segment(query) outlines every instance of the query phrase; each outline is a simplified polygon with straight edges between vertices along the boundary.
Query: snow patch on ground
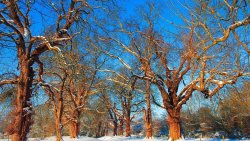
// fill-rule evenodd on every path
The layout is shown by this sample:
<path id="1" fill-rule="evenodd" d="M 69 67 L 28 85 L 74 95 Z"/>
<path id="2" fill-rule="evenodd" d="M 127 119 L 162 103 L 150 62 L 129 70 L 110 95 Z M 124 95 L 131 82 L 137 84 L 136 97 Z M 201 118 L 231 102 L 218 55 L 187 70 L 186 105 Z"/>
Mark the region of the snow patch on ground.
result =
<path id="1" fill-rule="evenodd" d="M 132 141 L 130 140 L 135 141 L 163 141 L 163 139 L 157 138 L 148 139 L 144 138 L 146 137 L 142 138 L 135 136 L 128 137 L 118 136 L 113 136 L 115 137 L 111 136 L 105 136 L 97 139 L 100 139 L 98 140 L 105 141 Z"/>
<path id="2" fill-rule="evenodd" d="M 106 136 L 98 138 L 94 138 L 90 137 L 82 136 L 77 139 L 73 139 L 68 136 L 64 136 L 63 139 L 63 141 L 165 141 L 168 139 L 166 138 L 157 138 L 147 139 L 144 137 L 133 136 L 129 137 L 117 136 Z M 54 136 L 50 137 L 44 138 L 29 138 L 28 141 L 55 141 L 56 139 L 56 137 Z M 202 138 L 201 140 L 204 141 L 222 141 L 222 139 L 216 139 Z M 200 140 L 198 137 L 197 139 L 191 138 L 187 138 L 184 140 L 189 141 L 200 141 Z M 236 140 L 230 139 L 225 139 L 225 141 L 239 141 L 240 139 L 234 139 Z M 5 139 L 0 139 L 0 141 L 9 141 L 11 140 Z M 241 139 L 242 140 L 246 141 L 250 141 L 250 139 Z"/>

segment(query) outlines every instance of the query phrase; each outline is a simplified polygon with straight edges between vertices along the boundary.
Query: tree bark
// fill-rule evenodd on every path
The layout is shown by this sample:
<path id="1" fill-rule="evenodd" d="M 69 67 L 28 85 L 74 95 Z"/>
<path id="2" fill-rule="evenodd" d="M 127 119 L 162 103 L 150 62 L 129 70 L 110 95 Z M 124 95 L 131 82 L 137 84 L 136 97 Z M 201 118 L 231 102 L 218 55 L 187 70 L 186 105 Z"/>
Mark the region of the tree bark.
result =
<path id="1" fill-rule="evenodd" d="M 119 121 L 119 129 L 118 134 L 119 136 L 123 136 L 123 129 L 124 119 L 120 118 Z"/>
<path id="2" fill-rule="evenodd" d="M 58 119 L 56 119 L 56 141 L 62 141 L 62 126 L 61 128 L 62 125 L 60 120 Z"/>
<path id="3" fill-rule="evenodd" d="M 77 138 L 79 134 L 79 121 L 77 120 L 73 121 L 70 123 L 70 137 L 73 138 Z"/>
<path id="4" fill-rule="evenodd" d="M 56 93 L 58 101 L 54 101 L 53 105 L 54 103 L 54 113 L 56 120 L 56 141 L 62 141 L 62 130 L 63 128 L 62 121 L 63 105 L 62 90 L 62 88 L 60 93 Z M 55 103 L 56 102 L 58 102 L 58 104 Z M 63 85 L 62 86 L 63 88 Z"/>
<path id="5" fill-rule="evenodd" d="M 81 110 L 80 112 L 77 108 L 77 110 L 71 111 L 71 115 L 72 117 L 70 118 L 74 118 L 72 119 L 74 120 L 68 119 L 71 120 L 70 123 L 69 133 L 71 138 L 78 138 L 79 134 L 80 124 L 80 120 Z"/>
<path id="6" fill-rule="evenodd" d="M 169 127 L 169 141 L 174 141 L 180 139 L 181 139 L 181 131 L 180 116 L 180 111 L 172 111 L 168 112 L 171 113 L 171 117 L 169 114 L 167 120 Z"/>
<path id="7" fill-rule="evenodd" d="M 113 136 L 117 136 L 117 132 L 118 126 L 117 121 L 112 122 L 114 123 Z"/>
<path id="8" fill-rule="evenodd" d="M 32 109 L 31 97 L 32 95 L 32 85 L 34 74 L 33 68 L 31 63 L 30 65 L 28 60 L 27 62 L 25 55 L 24 55 L 20 57 L 20 73 L 18 82 L 17 87 L 17 95 L 15 103 L 16 105 L 14 113 L 15 117 L 13 121 L 10 125 L 9 127 L 9 131 L 12 136 L 12 141 L 26 141 L 27 139 L 27 134 L 29 133 L 30 127 L 33 122 L 31 117 L 33 112 Z"/>
<path id="9" fill-rule="evenodd" d="M 127 114 L 126 117 L 126 121 L 125 119 L 126 123 L 126 137 L 132 136 L 131 135 L 131 124 L 130 115 Z"/>
<path id="10" fill-rule="evenodd" d="M 99 121 L 98 126 L 98 128 L 96 134 L 96 138 L 100 137 L 101 133 L 102 121 Z"/>
<path id="11" fill-rule="evenodd" d="M 151 106 L 150 99 L 150 82 L 148 81 L 147 80 L 146 85 L 147 90 L 145 98 L 146 102 L 147 108 L 144 112 L 145 130 L 146 128 L 146 138 L 152 138 L 153 133 L 152 122 Z"/>
<path id="12" fill-rule="evenodd" d="M 112 109 L 108 109 L 109 114 L 111 119 L 113 122 L 113 136 L 117 136 L 118 123 L 117 122 L 117 117 L 115 113 Z M 115 109 L 115 104 L 114 107 Z"/>
<path id="13" fill-rule="evenodd" d="M 105 136 L 106 134 L 107 124 L 106 121 L 102 129 L 101 136 Z"/>
<path id="14" fill-rule="evenodd" d="M 148 139 L 152 138 L 153 129 L 152 128 L 152 124 L 151 111 L 149 112 L 148 108 L 146 111 L 144 108 L 144 120 L 145 126 L 146 138 Z"/>
<path id="15" fill-rule="evenodd" d="M 126 110 L 125 115 L 126 129 L 126 137 L 131 136 L 131 117 L 130 119 L 131 113 L 131 106 L 132 96 L 132 92 L 131 90 L 128 94 L 128 96 L 127 100 L 124 101 L 125 107 L 124 107 Z"/>

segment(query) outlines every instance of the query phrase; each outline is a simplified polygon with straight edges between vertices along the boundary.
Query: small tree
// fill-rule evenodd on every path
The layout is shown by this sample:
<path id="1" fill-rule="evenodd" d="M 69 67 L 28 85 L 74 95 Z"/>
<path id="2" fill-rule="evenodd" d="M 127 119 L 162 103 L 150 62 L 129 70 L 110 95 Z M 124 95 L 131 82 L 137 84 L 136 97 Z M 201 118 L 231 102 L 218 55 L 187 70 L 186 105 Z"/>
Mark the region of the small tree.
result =
<path id="1" fill-rule="evenodd" d="M 72 51 L 71 53 L 70 53 L 68 58 L 72 57 L 70 65 L 71 64 L 68 68 L 69 81 L 66 85 L 67 99 L 67 105 L 65 105 L 65 116 L 66 120 L 65 122 L 70 125 L 70 136 L 73 138 L 77 138 L 79 134 L 80 124 L 80 118 L 86 107 L 86 104 L 89 98 L 89 96 L 96 94 L 98 91 L 95 85 L 98 85 L 98 83 L 102 83 L 97 78 L 97 73 L 98 69 L 102 66 L 97 63 L 97 61 L 99 56 L 97 54 L 91 55 L 94 57 L 90 59 L 85 63 L 87 65 L 81 64 L 86 61 L 82 60 L 85 56 L 80 57 L 80 55 L 78 55 Z"/>
<path id="2" fill-rule="evenodd" d="M 52 84 L 46 83 L 42 83 L 39 85 L 43 86 L 44 90 L 48 95 L 50 99 L 50 101 L 53 106 L 53 110 L 55 122 L 56 140 L 58 141 L 62 141 L 62 132 L 64 124 L 63 125 L 63 120 L 64 104 L 65 86 L 66 83 L 68 78 L 68 74 L 66 70 L 62 68 L 61 68 L 63 72 L 58 72 L 52 69 L 51 71 L 53 72 L 49 73 L 46 74 L 52 78 L 55 78 L 55 80 L 52 79 L 50 83 L 54 83 Z M 58 70 L 60 70 L 59 68 Z"/>

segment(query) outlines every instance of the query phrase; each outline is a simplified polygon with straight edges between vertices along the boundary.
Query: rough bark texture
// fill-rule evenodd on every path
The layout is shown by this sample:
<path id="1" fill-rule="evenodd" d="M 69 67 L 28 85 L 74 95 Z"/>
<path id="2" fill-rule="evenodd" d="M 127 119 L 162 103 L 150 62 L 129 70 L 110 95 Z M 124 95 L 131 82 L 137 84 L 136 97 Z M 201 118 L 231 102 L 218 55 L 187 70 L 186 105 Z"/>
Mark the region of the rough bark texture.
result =
<path id="1" fill-rule="evenodd" d="M 61 125 L 62 127 L 61 122 L 59 119 L 56 119 L 56 141 L 62 141 L 62 130 L 61 132 L 62 128 Z"/>
<path id="2" fill-rule="evenodd" d="M 80 119 L 81 111 L 79 110 L 75 110 L 70 112 L 72 113 L 71 117 L 72 115 L 71 119 L 67 119 L 70 120 L 71 120 L 69 124 L 70 124 L 69 133 L 71 138 L 77 138 L 79 134 L 80 125 L 79 121 L 80 123 Z"/>
<path id="3" fill-rule="evenodd" d="M 180 111 L 173 111 L 172 114 L 174 116 L 168 116 L 167 120 L 169 127 L 169 137 L 171 141 L 173 141 L 177 140 L 181 138 L 181 132 L 180 117 Z"/>
<path id="4" fill-rule="evenodd" d="M 62 98 L 63 93 L 64 83 L 66 79 L 67 78 L 63 79 L 62 85 L 61 86 L 60 91 L 61 92 L 52 94 L 55 95 L 56 99 L 53 98 L 52 103 L 53 101 L 54 113 L 54 114 L 56 122 L 56 140 L 58 141 L 62 141 L 62 129 L 63 127 L 62 122 L 63 106 L 63 96 Z"/>
<path id="5" fill-rule="evenodd" d="M 147 81 L 146 86 L 147 90 L 145 98 L 147 107 L 146 111 L 144 108 L 144 118 L 146 133 L 146 138 L 152 138 L 153 129 L 152 126 L 152 117 L 151 110 L 150 95 L 150 82 Z"/>
<path id="6" fill-rule="evenodd" d="M 31 124 L 33 123 L 32 118 L 33 113 L 31 100 L 32 94 L 32 89 L 33 79 L 37 79 L 37 81 L 42 82 L 43 68 L 43 63 L 39 60 L 39 56 L 48 50 L 53 50 L 59 52 L 61 55 L 61 50 L 56 46 L 59 45 L 66 44 L 66 42 L 72 39 L 74 35 L 70 36 L 67 31 L 71 26 L 74 22 L 75 17 L 77 17 L 81 14 L 80 10 L 84 7 L 88 7 L 87 4 L 83 4 L 78 5 L 79 1 L 71 1 L 68 11 L 75 11 L 73 12 L 68 12 L 68 14 L 65 14 L 63 18 L 58 18 L 57 23 L 57 27 L 55 35 L 56 36 L 50 37 L 50 41 L 48 41 L 46 36 L 32 36 L 31 24 L 29 14 L 32 5 L 30 1 L 23 1 L 21 4 L 20 1 L 12 0 L 7 1 L 1 1 L 1 9 L 5 9 L 0 11 L 1 23 L 2 28 L 4 28 L 9 38 L 7 44 L 8 47 L 11 40 L 11 45 L 16 45 L 16 52 L 17 58 L 19 63 L 17 68 L 19 76 L 14 80 L 10 80 L 0 81 L 0 86 L 7 84 L 16 84 L 17 89 L 15 102 L 15 108 L 12 113 L 13 113 L 13 120 L 6 130 L 11 137 L 13 141 L 23 141 L 27 140 L 27 136 L 29 132 Z M 36 63 L 39 70 L 37 73 L 37 77 L 34 77 L 36 73 L 34 72 L 33 67 L 34 63 Z M 62 29 L 58 28 L 62 26 Z M 2 38 L 2 32 L 1 34 L 1 40 Z"/>
<path id="7" fill-rule="evenodd" d="M 17 86 L 17 93 L 16 102 L 15 100 L 16 105 L 14 113 L 15 117 L 13 122 L 10 125 L 8 131 L 12 136 L 12 141 L 23 141 L 27 140 L 27 134 L 30 130 L 30 126 L 33 122 L 31 117 L 33 112 L 31 103 L 32 89 L 31 91 L 34 74 L 33 68 L 31 66 L 32 64 L 27 63 L 25 55 L 21 55 L 23 56 L 20 56 L 20 74 Z"/>
<path id="8" fill-rule="evenodd" d="M 59 99 L 61 99 L 59 103 L 59 109 L 58 107 L 57 111 L 56 115 L 57 113 L 56 122 L 56 133 L 57 139 L 55 140 L 60 141 L 62 140 L 62 115 L 63 107 L 62 109 L 63 105 L 62 98 Z"/>
<path id="9" fill-rule="evenodd" d="M 125 119 L 126 123 L 126 137 L 132 136 L 131 135 L 131 124 L 130 115 L 126 114 L 126 121 Z"/>
<path id="10" fill-rule="evenodd" d="M 72 121 L 70 124 L 70 137 L 73 138 L 77 138 L 79 133 L 79 123 L 77 119 L 76 121 Z"/>

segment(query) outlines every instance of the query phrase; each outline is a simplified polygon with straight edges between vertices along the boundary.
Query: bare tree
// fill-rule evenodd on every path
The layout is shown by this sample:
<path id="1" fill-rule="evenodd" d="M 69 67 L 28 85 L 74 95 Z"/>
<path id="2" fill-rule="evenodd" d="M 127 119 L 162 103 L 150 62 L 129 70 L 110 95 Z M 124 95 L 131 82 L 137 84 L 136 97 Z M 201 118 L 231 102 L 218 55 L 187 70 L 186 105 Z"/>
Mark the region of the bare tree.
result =
<path id="1" fill-rule="evenodd" d="M 64 102 L 64 98 L 63 97 L 65 93 L 65 84 L 68 78 L 68 74 L 66 70 L 63 69 L 64 73 L 60 74 L 55 72 L 55 71 L 51 74 L 50 75 L 50 76 L 55 75 L 59 81 L 52 85 L 48 83 L 40 83 L 44 88 L 44 90 L 49 96 L 51 100 L 49 101 L 52 103 L 53 107 L 53 111 L 55 120 L 56 130 L 56 140 L 58 141 L 62 141 L 62 132 L 64 124 L 63 123 Z"/>
<path id="2" fill-rule="evenodd" d="M 134 118 L 141 112 L 141 104 L 145 101 L 140 98 L 139 99 L 140 94 L 135 95 L 136 91 L 140 91 L 139 90 L 135 85 L 134 81 L 130 81 L 126 75 L 118 73 L 119 72 L 108 70 L 103 70 L 101 71 L 112 72 L 112 77 L 110 77 L 106 78 L 110 81 L 111 81 L 110 88 L 107 87 L 102 90 L 106 90 L 105 91 L 102 96 L 104 101 L 105 101 L 107 109 L 108 109 L 111 116 L 110 116 L 113 123 L 114 136 L 117 135 L 117 129 L 118 131 L 118 135 L 122 136 L 124 131 L 124 124 L 125 126 L 125 135 L 126 137 L 131 136 L 131 131 L 132 133 L 131 127 L 131 123 Z M 112 101 L 111 99 L 112 96 Z M 118 123 L 119 120 L 119 125 Z"/>
<path id="3" fill-rule="evenodd" d="M 123 25 L 134 25 L 132 24 L 120 24 L 120 29 L 117 34 L 110 37 L 116 45 L 119 45 L 121 50 L 129 54 L 140 63 L 143 74 L 138 74 L 131 69 L 129 63 L 126 63 L 126 59 L 113 54 L 107 53 L 110 56 L 119 60 L 123 66 L 132 72 L 134 78 L 146 81 L 148 81 L 157 87 L 163 100 L 162 104 L 154 102 L 159 106 L 165 109 L 168 114 L 167 121 L 169 125 L 169 134 L 170 140 L 177 140 L 181 138 L 181 133 L 180 116 L 182 107 L 191 97 L 194 92 L 198 92 L 204 95 L 205 99 L 213 96 L 226 85 L 234 84 L 241 77 L 248 76 L 250 73 L 246 66 L 242 66 L 242 61 L 239 57 L 240 53 L 237 46 L 242 46 L 245 50 L 241 50 L 245 55 L 250 52 L 246 46 L 247 42 L 245 43 L 238 38 L 236 31 L 236 29 L 242 30 L 242 27 L 250 24 L 250 16 L 246 14 L 246 17 L 239 16 L 239 13 L 231 15 L 228 20 L 220 19 L 217 24 L 222 27 L 218 29 L 212 28 L 214 23 L 213 10 L 217 15 L 216 19 L 218 21 L 219 9 L 212 9 L 208 3 L 204 8 L 204 3 L 201 3 L 201 7 L 209 11 L 210 16 L 205 18 L 211 18 L 209 21 L 210 25 L 203 23 L 204 19 L 191 11 L 191 15 L 189 20 L 179 13 L 179 15 L 186 23 L 188 31 L 176 35 L 174 42 L 170 43 L 162 36 L 156 31 L 154 21 L 148 20 L 146 22 L 149 28 L 143 31 L 138 24 L 133 24 L 137 27 L 125 29 L 127 28 Z M 240 9 L 244 2 L 242 1 L 236 1 L 231 6 L 226 0 L 224 4 L 219 6 L 229 7 L 229 13 L 235 12 Z M 119 35 L 122 31 L 122 35 L 126 34 L 129 39 L 125 41 L 119 40 Z M 226 41 L 233 41 L 233 38 L 229 37 L 230 33 L 233 33 L 236 44 L 230 44 Z M 236 59 L 232 60 L 228 52 L 235 53 Z M 223 33 L 222 37 L 217 37 L 220 31 L 222 28 Z M 138 41 L 139 36 L 145 44 L 139 44 Z M 228 24 L 221 25 L 224 21 Z M 225 25 L 229 27 L 224 28 Z M 206 13 L 208 11 L 202 11 Z M 231 23 L 227 21 L 233 21 Z"/>
<path id="4" fill-rule="evenodd" d="M 67 102 L 65 114 L 66 121 L 65 122 L 70 125 L 70 136 L 73 138 L 77 138 L 79 134 L 80 122 L 80 118 L 86 107 L 86 101 L 90 98 L 88 97 L 95 94 L 99 91 L 96 89 L 97 85 L 101 83 L 97 78 L 97 72 L 101 66 L 102 63 L 99 65 L 97 61 L 99 57 L 99 55 L 93 55 L 93 58 L 89 61 L 83 64 L 80 62 L 85 62 L 79 58 L 85 58 L 80 56 L 72 52 L 68 55 L 73 56 L 71 60 L 72 60 L 70 67 L 68 67 L 69 82 L 66 85 L 66 91 L 68 96 L 67 98 Z"/>
<path id="5" fill-rule="evenodd" d="M 10 135 L 12 135 L 12 141 L 23 141 L 27 139 L 27 135 L 30 129 L 30 125 L 32 124 L 32 104 L 31 106 L 32 88 L 33 83 L 36 74 L 34 68 L 34 64 L 38 64 L 39 68 L 37 79 L 41 82 L 43 71 L 43 64 L 38 57 L 45 52 L 49 50 L 59 52 L 60 55 L 61 50 L 59 47 L 64 44 L 75 36 L 75 34 L 71 34 L 68 32 L 69 28 L 73 25 L 80 15 L 85 11 L 83 8 L 87 8 L 88 4 L 84 1 L 78 1 L 72 0 L 67 8 L 64 7 L 64 3 L 58 4 L 61 5 L 62 12 L 56 11 L 58 15 L 57 20 L 54 24 L 56 25 L 54 35 L 49 37 L 43 36 L 35 36 L 31 28 L 31 19 L 30 14 L 32 10 L 33 3 L 30 1 L 24 1 L 26 2 L 11 0 L 9 1 L 1 1 L 0 19 L 1 29 L 1 39 L 2 41 L 6 40 L 11 41 L 11 45 L 15 46 L 15 51 L 17 55 L 18 59 L 19 73 L 18 77 L 10 79 L 2 80 L 0 82 L 0 86 L 7 84 L 15 84 L 17 88 L 17 94 L 15 102 L 15 110 L 14 114 L 15 118 L 10 126 L 8 130 Z M 55 6 L 53 2 L 51 6 Z"/>
<path id="6" fill-rule="evenodd" d="M 135 95 L 136 91 L 135 81 L 132 81 L 131 84 L 122 83 L 128 86 L 123 87 L 119 81 L 118 82 L 119 77 L 118 79 L 112 79 L 112 81 L 117 82 L 119 83 L 117 85 L 116 83 L 115 92 L 116 92 L 119 99 L 119 103 L 120 105 L 118 108 L 117 103 L 114 103 L 114 107 L 113 110 L 115 114 L 119 117 L 119 135 L 122 135 L 123 133 L 123 126 L 125 122 L 125 135 L 126 137 L 131 136 L 131 123 L 133 119 L 137 114 L 141 112 L 141 110 L 140 105 L 145 101 L 138 98 L 139 94 L 138 93 L 136 97 Z"/>

